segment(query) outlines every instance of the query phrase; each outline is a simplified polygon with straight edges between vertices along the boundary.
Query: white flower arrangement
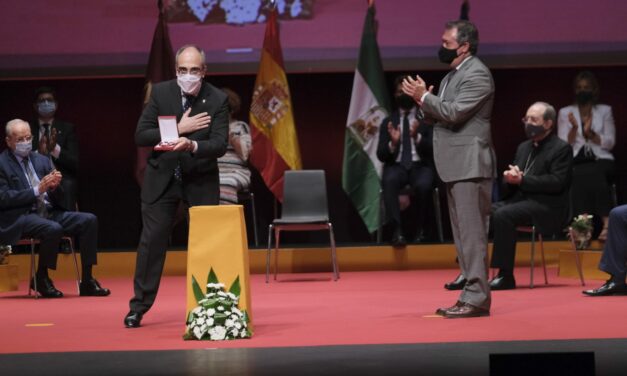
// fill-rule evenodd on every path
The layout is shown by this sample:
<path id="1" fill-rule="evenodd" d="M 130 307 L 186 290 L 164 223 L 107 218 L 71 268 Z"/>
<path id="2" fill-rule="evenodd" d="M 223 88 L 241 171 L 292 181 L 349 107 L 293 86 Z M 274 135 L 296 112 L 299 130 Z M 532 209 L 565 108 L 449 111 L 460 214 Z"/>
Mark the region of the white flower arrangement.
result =
<path id="1" fill-rule="evenodd" d="M 187 320 L 187 324 L 184 339 L 193 340 L 224 340 L 250 338 L 252 334 L 248 326 L 249 319 L 245 311 L 238 309 L 240 291 L 239 276 L 233 283 L 228 292 L 224 288 L 224 284 L 218 282 L 217 277 L 211 268 L 204 295 L 196 279 L 192 275 L 192 288 L 198 303 L 197 307 L 190 311 Z"/>
<path id="2" fill-rule="evenodd" d="M 8 264 L 8 257 L 12 252 L 12 247 L 9 245 L 0 245 L 0 265 Z"/>

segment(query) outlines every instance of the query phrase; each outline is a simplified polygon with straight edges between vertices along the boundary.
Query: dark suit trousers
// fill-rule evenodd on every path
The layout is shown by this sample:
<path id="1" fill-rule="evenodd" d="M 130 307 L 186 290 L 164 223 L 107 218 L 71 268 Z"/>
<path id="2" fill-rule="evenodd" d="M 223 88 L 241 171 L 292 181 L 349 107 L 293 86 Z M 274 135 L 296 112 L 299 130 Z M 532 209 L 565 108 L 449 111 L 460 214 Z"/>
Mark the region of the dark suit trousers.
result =
<path id="1" fill-rule="evenodd" d="M 181 200 L 186 201 L 183 196 L 182 184 L 172 179 L 162 197 L 155 202 L 150 204 L 142 203 L 142 216 L 143 226 L 137 253 L 136 266 L 134 280 L 134 296 L 130 301 L 130 307 L 131 311 L 143 313 L 147 312 L 154 303 L 158 290 L 163 269 L 170 235 L 174 225 L 177 210 Z"/>
<path id="2" fill-rule="evenodd" d="M 57 256 L 60 240 L 63 235 L 70 235 L 78 238 L 81 248 L 81 261 L 83 266 L 90 265 L 95 265 L 97 262 L 97 247 L 98 225 L 97 217 L 91 213 L 64 211 L 51 211 L 49 219 L 43 218 L 36 214 L 29 214 L 28 213 L 22 237 L 32 237 L 40 240 L 39 250 L 40 260 L 40 265 L 45 265 L 51 269 L 56 269 Z"/>
<path id="3" fill-rule="evenodd" d="M 599 265 L 600 269 L 610 274 L 618 281 L 620 280 L 625 281 L 627 274 L 626 268 L 627 256 L 627 205 L 622 205 L 611 210 L 609 215 L 608 236 L 604 246 L 603 253 Z"/>
<path id="4" fill-rule="evenodd" d="M 514 267 L 517 233 L 516 226 L 531 226 L 533 223 L 533 218 L 538 218 L 542 216 L 551 216 L 551 211 L 545 206 L 541 205 L 535 201 L 522 199 L 524 200 L 501 201 L 493 204 L 492 211 L 491 223 L 493 227 L 493 252 L 490 266 L 511 271 Z"/>
<path id="5" fill-rule="evenodd" d="M 408 170 L 403 167 L 399 164 L 385 165 L 383 172 L 382 183 L 384 204 L 388 220 L 393 222 L 394 227 L 399 227 L 401 223 L 400 207 L 399 200 L 399 193 L 406 185 L 410 185 L 418 204 L 417 221 L 418 230 L 422 229 L 425 221 L 426 209 L 433 188 L 434 172 L 431 167 L 419 161 L 412 164 L 412 168 Z"/>

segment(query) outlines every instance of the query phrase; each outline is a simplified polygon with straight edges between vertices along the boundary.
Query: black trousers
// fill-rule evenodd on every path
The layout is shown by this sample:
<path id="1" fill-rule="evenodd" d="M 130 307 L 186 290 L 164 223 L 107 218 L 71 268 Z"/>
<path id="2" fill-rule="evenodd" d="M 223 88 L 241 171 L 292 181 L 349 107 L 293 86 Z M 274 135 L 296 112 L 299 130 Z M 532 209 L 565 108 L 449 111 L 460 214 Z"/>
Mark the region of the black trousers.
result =
<path id="1" fill-rule="evenodd" d="M 141 203 L 143 227 L 137 252 L 134 280 L 134 296 L 130 301 L 130 307 L 131 311 L 143 313 L 147 312 L 154 303 L 159 288 L 161 276 L 163 269 L 170 235 L 175 223 L 177 209 L 182 201 L 188 209 L 189 205 L 184 196 L 181 183 L 173 179 L 172 180 L 164 195 L 152 204 Z"/>
<path id="2" fill-rule="evenodd" d="M 421 161 L 413 163 L 411 168 L 407 170 L 399 164 L 389 165 L 385 165 L 382 178 L 383 198 L 388 221 L 392 221 L 394 227 L 399 228 L 401 224 L 401 220 L 399 199 L 399 193 L 408 183 L 412 188 L 418 209 L 417 216 L 417 226 L 419 230 L 423 228 L 425 220 L 426 212 L 433 188 L 434 176 L 434 171 L 431 166 Z"/>
<path id="3" fill-rule="evenodd" d="M 517 235 L 516 226 L 531 226 L 534 222 L 534 218 L 547 218 L 548 216 L 555 215 L 550 208 L 531 200 L 520 199 L 516 200 L 501 201 L 493 204 L 492 208 L 491 223 L 493 230 L 493 249 L 490 267 L 508 270 L 513 270 L 514 267 Z M 545 229 L 538 229 L 542 231 Z"/>
<path id="4" fill-rule="evenodd" d="M 596 161 L 585 163 L 576 163 L 573 167 L 573 178 L 571 186 L 571 190 L 573 210 L 573 215 L 577 215 L 585 213 L 592 214 L 602 217 L 608 216 L 612 205 L 608 180 L 613 178 L 615 169 L 614 161 L 605 159 L 600 159 Z"/>

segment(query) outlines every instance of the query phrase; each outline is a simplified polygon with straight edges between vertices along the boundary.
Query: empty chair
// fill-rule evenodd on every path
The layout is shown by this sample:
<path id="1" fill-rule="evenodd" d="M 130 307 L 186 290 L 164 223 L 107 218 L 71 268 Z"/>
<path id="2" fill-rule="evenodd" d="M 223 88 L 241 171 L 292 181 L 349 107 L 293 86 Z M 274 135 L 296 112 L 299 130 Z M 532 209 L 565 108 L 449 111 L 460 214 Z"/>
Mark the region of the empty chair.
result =
<path id="1" fill-rule="evenodd" d="M 284 196 L 281 217 L 273 220 L 269 227 L 266 269 L 266 283 L 269 281 L 272 233 L 275 237 L 275 250 L 274 277 L 276 281 L 278 266 L 278 254 L 280 243 L 280 231 L 303 231 L 328 230 L 330 239 L 333 274 L 334 281 L 340 278 L 337 263 L 335 242 L 332 224 L 329 219 L 327 199 L 325 174 L 323 170 L 298 170 L 296 171 L 286 171 L 284 177 Z"/>

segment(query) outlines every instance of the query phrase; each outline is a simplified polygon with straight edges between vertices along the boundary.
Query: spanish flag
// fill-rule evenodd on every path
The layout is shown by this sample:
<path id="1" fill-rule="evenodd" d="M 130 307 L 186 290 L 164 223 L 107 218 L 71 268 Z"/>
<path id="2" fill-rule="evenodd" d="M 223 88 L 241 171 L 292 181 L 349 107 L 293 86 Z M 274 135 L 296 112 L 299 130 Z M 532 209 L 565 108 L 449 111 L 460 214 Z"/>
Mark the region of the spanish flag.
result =
<path id="1" fill-rule="evenodd" d="M 290 93 L 286 76 L 280 44 L 276 9 L 272 9 L 267 22 L 259 69 L 256 79 L 250 111 L 250 117 L 253 149 L 250 159 L 251 163 L 260 173 L 266 185 L 280 202 L 283 198 L 283 179 L 284 171 L 291 169 L 297 170 L 302 168 L 299 146 L 293 116 L 293 109 L 290 98 Z"/>

